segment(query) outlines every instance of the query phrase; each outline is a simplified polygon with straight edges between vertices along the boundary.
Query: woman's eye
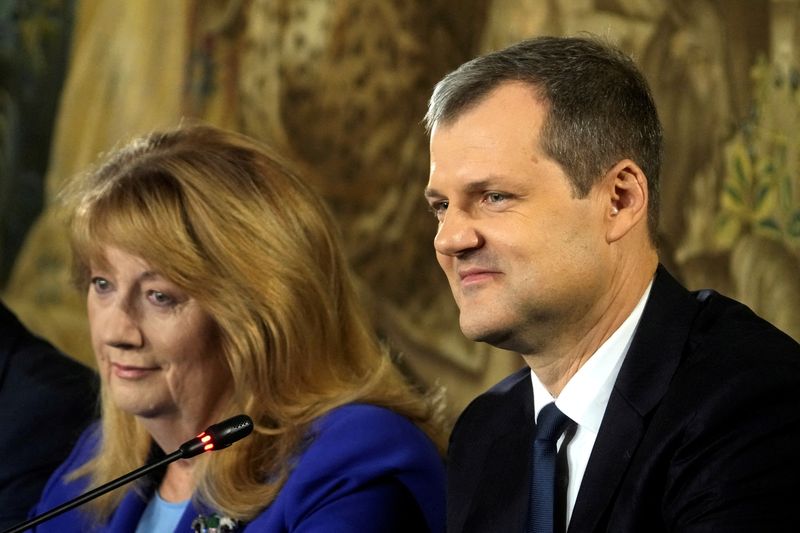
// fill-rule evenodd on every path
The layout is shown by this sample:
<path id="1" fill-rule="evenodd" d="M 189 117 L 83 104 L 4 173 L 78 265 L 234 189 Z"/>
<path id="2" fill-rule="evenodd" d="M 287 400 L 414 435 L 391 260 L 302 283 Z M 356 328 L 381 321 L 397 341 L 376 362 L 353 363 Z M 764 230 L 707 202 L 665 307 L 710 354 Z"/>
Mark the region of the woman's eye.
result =
<path id="1" fill-rule="evenodd" d="M 112 287 L 109 281 L 103 278 L 99 277 L 92 277 L 90 283 L 90 284 L 94 289 L 97 293 L 103 293 L 108 291 Z"/>
<path id="2" fill-rule="evenodd" d="M 159 291 L 155 290 L 151 290 L 147 292 L 147 298 L 154 304 L 158 306 L 164 307 L 173 305 L 175 301 L 171 296 L 166 293 Z"/>

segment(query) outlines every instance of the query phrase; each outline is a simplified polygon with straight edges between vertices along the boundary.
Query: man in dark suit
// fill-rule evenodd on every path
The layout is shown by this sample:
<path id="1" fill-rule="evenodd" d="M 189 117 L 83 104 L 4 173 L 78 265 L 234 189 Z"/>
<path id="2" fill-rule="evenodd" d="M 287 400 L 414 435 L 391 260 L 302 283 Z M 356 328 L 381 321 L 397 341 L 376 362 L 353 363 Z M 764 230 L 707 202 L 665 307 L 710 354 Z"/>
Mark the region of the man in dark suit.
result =
<path id="1" fill-rule="evenodd" d="M 451 436 L 448 458 L 448 530 L 452 532 L 591 531 L 636 532 L 681 531 L 784 531 L 797 529 L 794 506 L 800 467 L 800 345 L 743 306 L 712 291 L 688 292 L 657 263 L 658 182 L 662 137 L 661 126 L 646 81 L 630 59 L 602 42 L 581 38 L 537 38 L 476 59 L 445 77 L 434 90 L 426 120 L 431 139 L 431 169 L 426 197 L 439 222 L 434 247 L 459 307 L 461 328 L 467 337 L 521 354 L 528 367 L 512 375 L 472 402 L 460 417 Z M 552 440 L 543 433 L 549 424 L 554 428 Z"/>
<path id="2" fill-rule="evenodd" d="M 29 510 L 37 501 L 46 481 L 52 472 L 67 456 L 77 438 L 94 416 L 96 409 L 97 378 L 95 372 L 62 354 L 47 342 L 32 335 L 0 301 L 0 431 L 0 531 L 26 519 Z"/>

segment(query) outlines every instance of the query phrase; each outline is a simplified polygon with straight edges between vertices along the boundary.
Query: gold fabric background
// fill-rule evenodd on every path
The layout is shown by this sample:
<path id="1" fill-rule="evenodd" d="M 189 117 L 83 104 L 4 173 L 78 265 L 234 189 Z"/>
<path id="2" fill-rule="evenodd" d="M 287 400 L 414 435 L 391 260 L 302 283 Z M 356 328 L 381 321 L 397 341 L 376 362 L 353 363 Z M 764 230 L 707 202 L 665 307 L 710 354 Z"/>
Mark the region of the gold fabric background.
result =
<path id="1" fill-rule="evenodd" d="M 348 251 L 382 334 L 394 345 L 404 365 L 425 383 L 445 386 L 452 414 L 458 413 L 468 400 L 520 364 L 519 357 L 466 341 L 458 331 L 457 311 L 431 251 L 435 223 L 421 196 L 427 175 L 427 141 L 420 123 L 431 88 L 442 75 L 472 56 L 532 35 L 592 32 L 615 42 L 637 59 L 651 82 L 666 131 L 666 153 L 662 184 L 662 261 L 691 288 L 712 287 L 741 300 L 800 340 L 800 136 L 800 77 L 797 68 L 800 3 L 796 0 L 674 0 L 225 0 L 85 0 L 79 3 L 70 66 L 62 95 L 47 178 L 48 206 L 31 231 L 3 297 L 28 325 L 76 357 L 91 362 L 81 298 L 68 284 L 69 260 L 55 194 L 65 179 L 94 162 L 99 154 L 134 135 L 194 117 L 250 134 L 279 146 L 301 161 L 339 218 Z"/>

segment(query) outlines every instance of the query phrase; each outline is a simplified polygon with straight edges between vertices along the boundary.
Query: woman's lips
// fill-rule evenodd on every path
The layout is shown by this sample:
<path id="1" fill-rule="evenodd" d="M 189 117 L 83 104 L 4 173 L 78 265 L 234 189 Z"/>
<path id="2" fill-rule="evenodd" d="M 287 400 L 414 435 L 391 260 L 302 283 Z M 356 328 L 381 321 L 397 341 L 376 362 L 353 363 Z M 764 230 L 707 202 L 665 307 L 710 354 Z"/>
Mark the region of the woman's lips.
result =
<path id="1" fill-rule="evenodd" d="M 148 367 L 150 366 L 143 366 L 129 365 L 118 363 L 111 363 L 111 370 L 114 375 L 122 379 L 140 379 L 148 376 L 157 371 L 160 368 L 156 366 Z"/>

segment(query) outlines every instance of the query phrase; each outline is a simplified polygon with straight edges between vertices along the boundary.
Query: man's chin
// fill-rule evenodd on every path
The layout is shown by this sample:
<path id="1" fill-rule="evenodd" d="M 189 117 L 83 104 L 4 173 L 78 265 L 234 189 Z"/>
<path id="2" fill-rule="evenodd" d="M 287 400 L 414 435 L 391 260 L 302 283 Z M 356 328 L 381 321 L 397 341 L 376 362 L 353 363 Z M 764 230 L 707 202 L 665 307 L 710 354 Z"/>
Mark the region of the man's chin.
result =
<path id="1" fill-rule="evenodd" d="M 493 326 L 486 324 L 469 324 L 462 321 L 461 325 L 462 333 L 468 338 L 473 341 L 486 343 L 499 348 L 506 349 L 512 342 L 512 333 L 510 329 Z"/>

